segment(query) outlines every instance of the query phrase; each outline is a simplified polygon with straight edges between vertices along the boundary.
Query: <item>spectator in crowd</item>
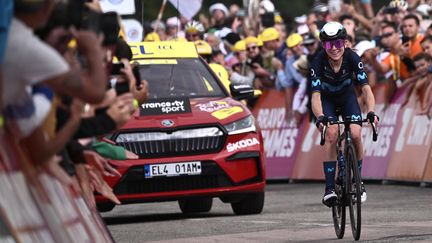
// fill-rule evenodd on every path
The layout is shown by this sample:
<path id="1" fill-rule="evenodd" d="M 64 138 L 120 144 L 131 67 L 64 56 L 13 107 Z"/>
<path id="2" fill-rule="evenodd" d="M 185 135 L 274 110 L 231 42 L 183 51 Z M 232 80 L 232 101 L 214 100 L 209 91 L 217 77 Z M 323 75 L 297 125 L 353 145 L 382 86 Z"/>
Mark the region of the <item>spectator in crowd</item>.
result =
<path id="1" fill-rule="evenodd" d="M 420 25 L 420 21 L 418 17 L 416 15 L 412 14 L 408 14 L 403 18 L 402 25 L 403 42 L 404 49 L 407 54 L 408 57 L 412 59 L 415 55 L 419 54 L 422 50 L 420 44 L 424 37 L 423 35 L 419 33 Z"/>
<path id="2" fill-rule="evenodd" d="M 279 46 L 278 50 L 276 50 L 275 55 L 275 57 L 279 59 L 282 63 L 285 63 L 286 62 L 287 50 L 286 42 L 285 41 L 287 37 L 286 26 L 283 21 L 282 17 L 280 15 L 276 14 L 275 17 L 275 23 L 274 27 L 279 33 L 279 42 L 280 42 L 278 46 Z"/>
<path id="3" fill-rule="evenodd" d="M 432 22 L 426 30 L 425 33 L 426 36 L 432 36 Z"/>
<path id="4" fill-rule="evenodd" d="M 422 112 L 426 112 L 428 108 L 427 105 L 427 99 L 425 91 L 427 90 L 429 85 L 430 85 L 431 81 L 428 77 L 430 78 L 430 74 L 429 70 L 432 65 L 432 56 L 426 53 L 422 53 L 424 52 L 418 54 L 413 58 L 414 64 L 416 68 L 416 75 L 418 76 L 418 80 L 415 85 L 414 90 L 419 98 L 421 108 Z"/>
<path id="5" fill-rule="evenodd" d="M 322 24 L 323 23 L 318 23 L 317 20 L 316 14 L 314 12 L 310 12 L 307 16 L 306 24 L 308 25 L 309 31 L 311 33 L 315 36 L 318 36 L 319 34 L 319 28 L 323 26 L 322 25 L 318 26 L 318 24 Z"/>
<path id="6" fill-rule="evenodd" d="M 209 32 L 204 35 L 204 41 L 205 41 L 213 48 L 211 49 L 219 50 L 220 44 L 221 44 L 221 40 L 216 34 L 212 32 Z"/>
<path id="7" fill-rule="evenodd" d="M 432 55 L 432 35 L 428 36 L 427 36 L 420 42 L 421 48 L 422 46 L 422 51 L 429 54 L 430 55 Z"/>
<path id="8" fill-rule="evenodd" d="M 356 44 L 356 43 L 353 37 L 349 35 L 347 35 L 346 42 L 346 48 L 348 48 L 352 49 Z"/>
<path id="9" fill-rule="evenodd" d="M 185 37 L 185 33 L 182 31 L 181 24 L 181 20 L 177 17 L 171 17 L 166 20 L 166 25 L 167 29 L 166 33 L 167 37 L 168 40 L 180 38 L 178 37 L 182 37 L 181 38 Z"/>
<path id="10" fill-rule="evenodd" d="M 429 99 L 425 95 L 429 85 L 430 80 L 428 80 L 429 68 L 432 64 L 432 56 L 426 53 L 422 52 L 414 56 L 413 60 L 416 70 L 412 73 L 411 77 L 406 80 L 403 85 L 409 88 L 405 101 L 401 104 L 405 105 L 409 102 L 410 98 L 414 97 L 418 103 L 420 107 L 420 114 L 426 114 L 428 110 L 427 104 Z"/>
<path id="11" fill-rule="evenodd" d="M 194 41 L 203 40 L 204 38 L 204 31 L 205 31 L 204 27 L 200 22 L 196 21 L 193 20 L 193 21 L 188 22 L 185 27 L 185 36 L 186 40 L 196 42 Z"/>
<path id="12" fill-rule="evenodd" d="M 270 27 L 263 30 L 259 37 L 263 44 L 261 52 L 261 55 L 263 59 L 263 67 L 271 73 L 275 73 L 279 70 L 277 69 L 279 68 L 283 69 L 283 65 L 280 60 L 275 57 L 275 52 L 280 49 L 279 33 L 274 27 Z"/>
<path id="13" fill-rule="evenodd" d="M 223 48 L 221 49 L 224 49 L 226 53 L 224 57 L 225 59 L 225 65 L 226 67 L 230 67 L 231 66 L 234 61 L 235 63 L 236 58 L 235 58 L 233 49 L 235 44 L 236 43 L 241 40 L 241 38 L 239 34 L 232 32 L 231 32 L 224 36 L 222 40 L 223 44 Z"/>
<path id="14" fill-rule="evenodd" d="M 239 5 L 234 3 L 233 5 L 232 3 L 229 7 L 229 17 L 235 17 L 239 10 L 240 10 L 240 6 Z"/>
<path id="15" fill-rule="evenodd" d="M 159 36 L 156 32 L 151 32 L 149 33 L 145 36 L 144 41 L 151 42 L 157 41 L 161 41 L 160 37 Z"/>
<path id="16" fill-rule="evenodd" d="M 102 61 L 103 57 L 101 47 L 102 38 L 97 38 L 95 33 L 87 31 L 76 31 L 72 32 L 77 41 L 83 60 L 87 62 L 87 69 L 75 69 L 70 67 L 66 61 L 56 51 L 36 37 L 32 31 L 46 23 L 56 3 L 55 1 L 28 1 L 20 0 L 15 2 L 15 15 L 12 21 L 10 36 L 7 43 L 7 49 L 5 63 L 8 67 L 5 74 L 3 94 L 5 98 L 4 108 L 9 122 L 8 127 L 18 138 L 33 162 L 38 164 L 60 180 L 66 183 L 72 182 L 58 164 L 61 160 L 56 154 L 60 152 L 78 127 L 83 106 L 79 100 L 75 100 L 69 108 L 72 115 L 70 120 L 58 132 L 55 137 L 49 137 L 42 126 L 50 110 L 52 93 L 51 89 L 58 93 L 76 96 L 88 102 L 99 102 L 104 98 L 106 76 Z M 41 86 L 46 84 L 50 89 L 45 89 Z M 27 69 L 22 69 L 23 64 Z M 76 64 L 79 60 L 74 60 Z"/>
<path id="17" fill-rule="evenodd" d="M 324 24 L 325 23 L 331 20 L 331 17 L 329 13 L 329 9 L 327 5 L 320 2 L 321 1 L 316 1 L 316 2 L 312 8 L 312 12 L 313 12 L 316 18 L 316 20 L 314 21 L 317 25 L 317 26 L 319 30 Z"/>
<path id="18" fill-rule="evenodd" d="M 103 60 L 101 47 L 100 45 L 101 41 L 93 32 L 85 31 L 79 31 L 74 33 L 76 39 L 82 53 L 88 64 L 88 69 L 83 72 L 84 75 L 79 75 L 83 70 L 71 70 L 69 66 L 63 58 L 54 50 L 46 44 L 42 42 L 33 34 L 33 30 L 45 24 L 50 15 L 55 3 L 51 1 L 35 1 L 31 4 L 25 1 L 16 1 L 15 16 L 12 21 L 10 32 L 11 34 L 7 43 L 7 49 L 5 63 L 9 68 L 5 70 L 5 78 L 4 87 L 8 89 L 3 91 L 4 99 L 4 105 L 12 119 L 20 119 L 25 117 L 15 117 L 19 114 L 24 114 L 16 109 L 20 109 L 34 107 L 30 93 L 26 92 L 26 88 L 37 83 L 43 83 L 48 85 L 55 91 L 62 94 L 67 94 L 78 97 L 88 102 L 98 102 L 102 101 L 105 90 L 106 74 L 101 60 Z M 25 72 L 19 68 L 26 65 Z M 31 130 L 22 135 L 29 135 Z"/>
<path id="19" fill-rule="evenodd" d="M 345 14 L 346 15 L 350 16 L 351 18 L 362 26 L 368 31 L 372 30 L 373 26 L 373 23 L 367 18 L 363 15 L 358 12 L 353 5 L 349 4 L 343 4 L 342 6 L 342 10 Z M 355 26 L 358 26 L 358 24 L 355 24 Z M 351 37 L 355 38 L 355 36 L 353 36 Z"/>
<path id="20" fill-rule="evenodd" d="M 279 77 L 278 78 L 277 88 L 283 90 L 285 94 L 285 100 L 286 120 L 290 120 L 295 114 L 295 117 L 301 117 L 302 113 L 299 108 L 302 99 L 303 100 L 306 95 L 306 88 L 307 82 L 306 78 L 299 73 L 293 66 L 294 62 L 296 61 L 304 54 L 303 39 L 300 34 L 294 33 L 287 37 L 286 43 L 288 47 L 293 54 L 291 57 L 287 58 L 285 65 L 285 73 L 284 71 L 285 78 Z M 299 88 L 294 95 L 295 86 Z"/>
<path id="21" fill-rule="evenodd" d="M 378 49 L 374 49 L 371 54 L 367 56 L 367 62 L 371 64 L 378 73 L 385 74 L 389 80 L 386 98 L 388 103 L 393 96 L 397 86 L 400 86 L 404 80 L 408 78 L 410 74 L 406 64 L 403 60 L 400 55 L 403 51 L 402 42 L 398 34 L 397 27 L 392 23 L 385 21 L 381 29 L 382 34 L 381 39 L 379 44 L 388 49 L 389 49 L 389 54 L 383 60 L 379 62 L 376 57 L 378 56 Z"/>
<path id="22" fill-rule="evenodd" d="M 212 70 L 220 79 L 225 88 L 229 91 L 230 89 L 229 87 L 231 82 L 230 81 L 228 72 L 223 65 L 222 65 L 217 61 L 222 61 L 223 63 L 223 54 L 220 58 L 221 52 L 218 50 L 212 50 L 210 44 L 202 40 L 194 41 L 197 52 L 209 65 L 209 66 Z"/>
<path id="23" fill-rule="evenodd" d="M 210 14 L 211 16 L 210 25 L 210 29 L 214 29 L 215 31 L 219 31 L 225 28 L 226 28 L 226 17 L 227 19 L 229 13 L 227 7 L 222 3 L 216 3 L 212 5 L 211 5 L 209 9 Z"/>
<path id="24" fill-rule="evenodd" d="M 354 39 L 356 38 L 355 32 L 357 27 L 355 21 L 351 15 L 345 14 L 346 15 L 342 15 L 339 17 L 339 21 L 344 27 L 347 31 L 347 34 L 350 36 Z"/>
<path id="25" fill-rule="evenodd" d="M 261 42 L 258 38 L 251 36 L 250 36 L 245 39 L 247 58 L 248 56 L 247 64 L 249 65 L 255 76 L 254 84 L 254 88 L 258 89 L 262 89 L 268 86 L 271 86 L 271 84 L 267 83 L 268 79 L 271 75 L 268 71 L 263 68 L 263 62 L 261 54 L 260 56 L 260 51 L 262 44 L 262 40 Z"/>
<path id="26" fill-rule="evenodd" d="M 166 27 L 166 26 L 162 21 L 158 20 L 154 20 L 153 22 L 152 20 L 151 26 L 153 31 L 150 33 L 148 34 L 154 33 L 158 35 L 159 40 L 163 41 L 167 40 Z M 156 38 L 154 41 L 158 41 Z"/>
<path id="27" fill-rule="evenodd" d="M 310 33 L 303 41 L 303 46 L 304 46 L 306 50 L 305 52 L 307 55 L 307 59 L 310 64 L 318 52 L 322 47 L 319 42 L 317 38 L 312 34 Z"/>
<path id="28" fill-rule="evenodd" d="M 356 45 L 354 49 L 361 59 L 364 65 L 364 70 L 366 73 L 368 78 L 369 84 L 372 88 L 376 85 L 377 81 L 377 76 L 375 71 L 372 65 L 369 61 L 373 58 L 377 58 L 375 57 L 370 56 L 373 55 L 374 49 L 376 47 L 374 42 L 366 40 L 362 40 L 364 41 L 361 41 Z"/>
<path id="29" fill-rule="evenodd" d="M 237 61 L 232 63 L 231 69 L 229 69 L 230 77 L 231 82 L 234 84 L 247 84 L 253 87 L 253 83 L 255 76 L 255 75 L 250 66 L 247 65 L 247 63 L 246 44 L 244 40 L 239 40 L 234 46 L 233 50 Z"/>
<path id="30" fill-rule="evenodd" d="M 384 22 L 389 22 L 394 24 L 398 29 L 400 25 L 401 25 L 403 17 L 407 14 L 407 6 L 408 6 L 405 1 L 404 1 L 394 0 L 396 1 L 391 1 L 388 6 L 385 6 L 380 9 L 374 19 L 373 23 L 373 27 L 371 33 L 372 36 L 376 36 L 380 34 L 381 26 Z"/>

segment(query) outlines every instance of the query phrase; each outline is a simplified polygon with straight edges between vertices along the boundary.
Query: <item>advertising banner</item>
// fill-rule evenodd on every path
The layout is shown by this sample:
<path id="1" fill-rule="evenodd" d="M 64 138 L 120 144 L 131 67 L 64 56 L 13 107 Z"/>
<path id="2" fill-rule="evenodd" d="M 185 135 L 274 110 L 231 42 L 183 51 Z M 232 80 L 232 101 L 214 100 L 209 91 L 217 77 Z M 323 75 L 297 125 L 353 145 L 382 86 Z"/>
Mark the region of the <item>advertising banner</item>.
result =
<path id="1" fill-rule="evenodd" d="M 257 103 L 253 111 L 260 127 L 261 127 L 264 140 L 264 146 L 267 175 L 267 179 L 287 179 L 291 177 L 298 149 L 296 145 L 300 144 L 300 138 L 306 124 L 303 122 L 298 128 L 295 124 L 294 121 L 286 122 L 285 116 L 284 93 L 274 90 L 270 90 L 264 92 Z"/>
<path id="2" fill-rule="evenodd" d="M 416 181 L 421 181 L 423 178 L 429 156 L 432 139 L 432 121 L 426 115 L 418 115 L 418 103 L 415 95 L 412 95 L 407 104 L 400 112 L 401 113 L 398 119 L 400 123 L 396 128 L 398 132 L 397 137 L 395 137 L 395 145 L 393 149 L 387 172 L 385 178 L 391 180 Z"/>
<path id="3" fill-rule="evenodd" d="M 321 135 L 314 123 L 310 123 L 306 122 L 305 133 L 303 137 L 299 142 L 299 151 L 297 155 L 296 162 L 293 173 L 292 178 L 293 179 L 319 180 L 324 178 L 323 169 L 322 163 L 325 156 L 324 146 L 320 146 L 320 141 Z"/>
<path id="4" fill-rule="evenodd" d="M 428 183 L 432 183 L 432 154 L 430 150 L 429 152 L 429 157 L 425 170 L 424 174 L 423 179 L 422 181 Z"/>
<path id="5" fill-rule="evenodd" d="M 362 139 L 364 147 L 364 156 L 362 170 L 362 177 L 366 179 L 381 179 L 385 177 L 387 169 L 396 140 L 400 130 L 402 113 L 402 104 L 405 99 L 406 92 L 402 89 L 397 91 L 394 96 L 391 103 L 386 104 L 386 89 L 385 85 L 382 84 L 375 87 L 374 92 L 376 101 L 375 112 L 380 118 L 378 129 L 378 140 L 375 142 L 372 141 L 373 132 L 370 126 L 365 124 L 363 125 L 362 134 Z M 366 117 L 365 113 L 362 117 Z"/>

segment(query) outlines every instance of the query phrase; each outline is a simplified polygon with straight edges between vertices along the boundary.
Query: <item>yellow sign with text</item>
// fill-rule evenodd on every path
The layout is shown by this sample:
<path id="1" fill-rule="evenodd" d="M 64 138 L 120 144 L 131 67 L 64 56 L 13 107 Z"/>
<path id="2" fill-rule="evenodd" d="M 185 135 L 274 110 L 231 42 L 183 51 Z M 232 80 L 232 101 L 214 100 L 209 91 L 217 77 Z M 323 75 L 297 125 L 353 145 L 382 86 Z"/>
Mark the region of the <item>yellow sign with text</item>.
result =
<path id="1" fill-rule="evenodd" d="M 195 46 L 193 42 L 176 42 L 162 41 L 160 42 L 134 42 L 128 43 L 132 51 L 133 55 L 133 59 L 162 58 L 198 58 L 198 54 L 197 54 Z"/>
<path id="2" fill-rule="evenodd" d="M 177 60 L 173 59 L 138 59 L 140 60 L 135 60 L 131 62 L 134 63 L 136 62 L 140 64 L 141 65 L 149 65 L 160 64 L 158 65 L 165 64 L 169 64 L 173 65 L 177 64 Z"/>
<path id="3" fill-rule="evenodd" d="M 234 107 L 227 108 L 216 111 L 212 113 L 211 114 L 211 115 L 220 120 L 226 119 L 227 118 L 237 113 L 243 112 L 243 110 L 242 108 L 238 106 L 234 106 Z"/>

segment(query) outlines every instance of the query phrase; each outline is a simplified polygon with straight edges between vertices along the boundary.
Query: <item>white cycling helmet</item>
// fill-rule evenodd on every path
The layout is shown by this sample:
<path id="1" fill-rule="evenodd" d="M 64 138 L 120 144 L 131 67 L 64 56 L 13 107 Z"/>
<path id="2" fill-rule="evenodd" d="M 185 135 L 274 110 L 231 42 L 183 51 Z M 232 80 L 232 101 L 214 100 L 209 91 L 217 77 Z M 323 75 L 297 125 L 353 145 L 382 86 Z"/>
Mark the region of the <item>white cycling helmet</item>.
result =
<path id="1" fill-rule="evenodd" d="M 320 31 L 320 40 L 323 41 L 327 41 L 339 39 L 346 39 L 347 37 L 347 32 L 343 25 L 337 22 L 329 22 L 325 24 Z"/>
<path id="2" fill-rule="evenodd" d="M 196 21 L 193 20 L 193 21 L 188 22 L 185 26 L 185 32 L 196 32 L 203 33 L 205 30 L 203 26 L 200 22 Z"/>

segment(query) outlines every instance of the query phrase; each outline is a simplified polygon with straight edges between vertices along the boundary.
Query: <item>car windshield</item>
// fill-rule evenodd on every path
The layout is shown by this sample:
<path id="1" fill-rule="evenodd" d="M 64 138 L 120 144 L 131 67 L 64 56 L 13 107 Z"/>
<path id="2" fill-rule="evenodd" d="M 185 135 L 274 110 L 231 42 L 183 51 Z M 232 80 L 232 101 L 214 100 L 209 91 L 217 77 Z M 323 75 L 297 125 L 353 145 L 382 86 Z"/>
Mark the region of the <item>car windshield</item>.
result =
<path id="1" fill-rule="evenodd" d="M 147 80 L 149 85 L 149 92 L 150 98 L 188 97 L 196 98 L 197 97 L 226 97 L 226 93 L 222 90 L 221 85 L 212 75 L 201 60 L 196 58 L 192 58 L 190 59 L 151 59 L 140 60 L 140 72 L 141 78 Z"/>

